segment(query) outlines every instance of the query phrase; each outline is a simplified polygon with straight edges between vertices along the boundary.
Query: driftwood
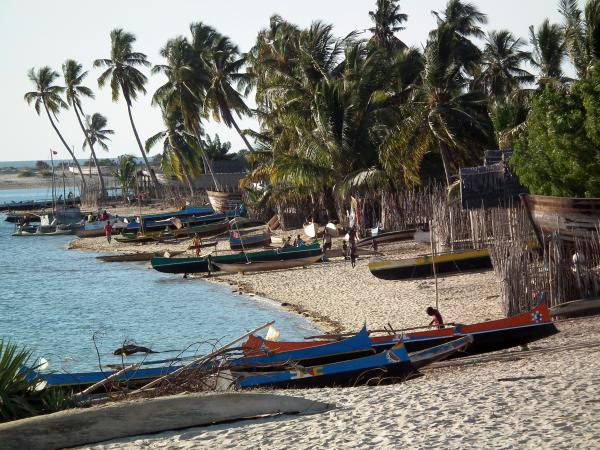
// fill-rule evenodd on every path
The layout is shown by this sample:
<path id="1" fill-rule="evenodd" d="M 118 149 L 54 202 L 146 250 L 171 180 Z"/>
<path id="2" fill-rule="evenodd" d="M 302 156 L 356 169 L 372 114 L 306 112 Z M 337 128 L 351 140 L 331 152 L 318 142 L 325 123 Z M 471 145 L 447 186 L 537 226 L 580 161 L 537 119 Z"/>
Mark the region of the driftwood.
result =
<path id="1" fill-rule="evenodd" d="M 269 415 L 324 412 L 334 405 L 296 397 L 264 394 L 228 393 L 230 394 L 173 396 L 139 401 L 119 402 L 102 406 L 83 409 L 73 409 L 51 414 L 0 424 L 0 440 L 3 450 L 21 449 L 36 450 L 54 449 L 78 446 L 119 438 L 212 424 Z"/>

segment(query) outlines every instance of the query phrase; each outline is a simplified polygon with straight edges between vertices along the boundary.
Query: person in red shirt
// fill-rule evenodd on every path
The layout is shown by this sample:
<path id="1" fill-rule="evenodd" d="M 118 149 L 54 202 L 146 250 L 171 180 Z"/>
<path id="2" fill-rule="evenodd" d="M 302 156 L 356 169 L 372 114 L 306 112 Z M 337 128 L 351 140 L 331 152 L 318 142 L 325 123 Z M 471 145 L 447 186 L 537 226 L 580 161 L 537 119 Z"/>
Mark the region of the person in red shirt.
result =
<path id="1" fill-rule="evenodd" d="M 426 309 L 426 313 L 433 318 L 429 325 L 431 326 L 432 325 L 439 329 L 444 328 L 444 324 L 443 319 L 439 311 L 431 306 Z"/>
<path id="2" fill-rule="evenodd" d="M 111 242 L 113 229 L 111 225 L 110 226 L 110 221 L 107 221 L 106 225 L 104 226 L 104 230 L 107 240 L 110 245 Z"/>

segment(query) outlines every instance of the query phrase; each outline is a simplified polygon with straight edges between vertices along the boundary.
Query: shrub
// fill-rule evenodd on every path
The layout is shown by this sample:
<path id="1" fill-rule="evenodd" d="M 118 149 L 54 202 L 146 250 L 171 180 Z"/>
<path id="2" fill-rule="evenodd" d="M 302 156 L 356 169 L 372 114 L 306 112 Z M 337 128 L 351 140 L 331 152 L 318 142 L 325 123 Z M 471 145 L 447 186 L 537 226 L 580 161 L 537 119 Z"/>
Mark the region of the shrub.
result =
<path id="1" fill-rule="evenodd" d="M 50 165 L 44 161 L 40 161 L 42 160 L 38 161 L 37 160 L 35 167 L 38 170 L 46 170 L 50 169 Z"/>
<path id="2" fill-rule="evenodd" d="M 39 174 L 41 177 L 48 178 L 52 176 L 52 172 L 49 170 L 45 169 L 40 171 Z"/>
<path id="3" fill-rule="evenodd" d="M 35 174 L 33 170 L 29 169 L 24 169 L 20 171 L 17 176 L 20 177 L 33 177 Z"/>

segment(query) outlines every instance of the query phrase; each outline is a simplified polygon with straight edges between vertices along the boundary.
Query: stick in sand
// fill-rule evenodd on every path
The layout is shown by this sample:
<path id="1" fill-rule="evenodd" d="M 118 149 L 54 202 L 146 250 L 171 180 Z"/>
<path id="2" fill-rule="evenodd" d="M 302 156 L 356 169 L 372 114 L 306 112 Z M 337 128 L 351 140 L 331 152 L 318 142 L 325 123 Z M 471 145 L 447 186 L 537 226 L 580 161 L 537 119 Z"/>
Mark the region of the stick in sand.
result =
<path id="1" fill-rule="evenodd" d="M 275 323 L 275 321 L 271 321 L 267 323 L 248 332 L 226 345 L 222 347 L 218 350 L 210 354 L 201 357 L 185 365 L 173 372 L 169 374 L 163 376 L 145 385 L 139 389 L 135 391 L 130 392 L 129 394 L 133 394 L 142 392 L 156 385 L 168 377 L 177 375 L 195 364 L 197 364 L 204 360 L 217 356 L 235 344 L 248 336 L 257 332 Z"/>

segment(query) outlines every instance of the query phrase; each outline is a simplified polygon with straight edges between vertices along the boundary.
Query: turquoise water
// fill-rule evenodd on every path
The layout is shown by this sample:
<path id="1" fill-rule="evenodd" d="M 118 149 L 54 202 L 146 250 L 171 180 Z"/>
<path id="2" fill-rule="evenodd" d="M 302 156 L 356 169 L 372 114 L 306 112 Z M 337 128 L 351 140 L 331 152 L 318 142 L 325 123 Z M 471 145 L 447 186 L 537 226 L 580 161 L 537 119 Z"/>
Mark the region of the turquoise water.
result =
<path id="1" fill-rule="evenodd" d="M 120 362 L 120 357 L 111 355 L 127 338 L 156 351 L 179 350 L 195 343 L 216 339 L 226 342 L 272 319 L 285 338 L 300 338 L 319 330 L 302 317 L 288 313 L 271 302 L 251 297 L 232 294 L 229 287 L 155 272 L 147 263 L 103 263 L 95 259 L 96 254 L 65 249 L 72 236 L 41 237 L 12 237 L 13 225 L 4 221 L 0 215 L 0 336 L 32 348 L 36 356 L 42 356 L 49 360 L 51 369 L 61 371 L 95 370 L 99 366 L 92 337 L 95 332 L 103 364 Z M 156 359 L 170 357 L 176 353 L 152 355 Z M 205 353 L 211 346 L 203 343 L 198 350 Z M 192 349 L 198 351 L 196 344 Z"/>

